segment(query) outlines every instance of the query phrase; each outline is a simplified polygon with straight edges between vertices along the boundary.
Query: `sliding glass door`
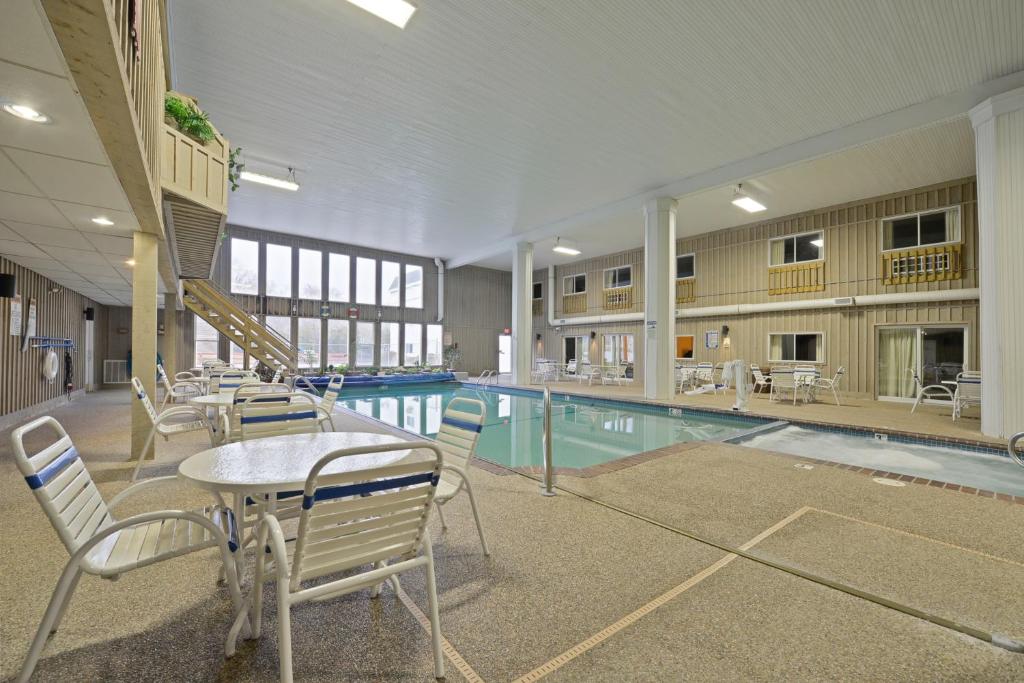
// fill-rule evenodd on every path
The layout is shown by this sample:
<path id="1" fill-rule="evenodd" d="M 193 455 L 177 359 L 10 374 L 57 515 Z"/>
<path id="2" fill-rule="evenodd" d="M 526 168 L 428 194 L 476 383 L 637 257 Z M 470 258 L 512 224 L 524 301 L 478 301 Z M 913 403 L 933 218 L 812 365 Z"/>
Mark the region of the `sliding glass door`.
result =
<path id="1" fill-rule="evenodd" d="M 939 384 L 945 381 L 954 381 L 957 375 L 965 369 L 967 357 L 967 338 L 965 326 L 945 327 L 919 326 L 886 326 L 878 328 L 878 379 L 877 392 L 878 398 L 886 400 L 913 400 L 916 396 L 916 389 L 911 372 L 916 371 L 923 385 Z"/>

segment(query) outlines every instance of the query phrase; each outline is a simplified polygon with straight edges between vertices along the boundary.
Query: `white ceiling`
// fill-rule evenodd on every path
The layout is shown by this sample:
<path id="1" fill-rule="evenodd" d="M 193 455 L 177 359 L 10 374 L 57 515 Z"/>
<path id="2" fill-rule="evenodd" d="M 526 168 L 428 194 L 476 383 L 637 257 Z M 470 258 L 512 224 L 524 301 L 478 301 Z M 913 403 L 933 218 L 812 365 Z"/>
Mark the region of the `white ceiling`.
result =
<path id="1" fill-rule="evenodd" d="M 242 146 L 249 169 L 281 174 L 294 165 L 302 187 L 297 194 L 245 183 L 231 198 L 229 218 L 232 223 L 455 260 L 606 204 L 1024 70 L 1024 4 L 1019 0 L 819 0 L 733 0 L 729 2 L 626 0 L 423 0 L 404 32 L 341 0 L 221 0 L 170 0 L 172 72 L 176 89 L 194 95 L 233 144 Z M 876 150 L 874 160 L 894 166 L 878 175 L 892 181 L 882 192 L 915 184 L 895 164 L 932 165 L 912 148 L 901 160 Z M 596 254 L 640 244 L 636 236 L 627 242 L 613 217 L 602 217 L 591 231 L 605 237 L 587 247 Z M 822 182 L 814 205 L 837 193 Z M 726 225 L 727 216 L 707 215 L 708 225 Z M 787 197 L 778 207 L 806 203 L 804 197 Z M 881 185 L 864 176 L 859 192 Z M 960 168 L 961 147 L 947 165 Z M 790 194 L 782 176 L 777 191 Z"/>
<path id="2" fill-rule="evenodd" d="M 35 124 L 0 112 L 0 254 L 98 302 L 113 305 L 131 305 L 131 270 L 124 262 L 132 256 L 132 233 L 139 228 L 72 80 L 68 77 L 63 57 L 36 0 L 5 0 L 0 32 L 0 99 L 26 104 L 52 117 L 48 124 Z M 105 227 L 91 222 L 97 216 L 105 216 L 115 224 Z"/>

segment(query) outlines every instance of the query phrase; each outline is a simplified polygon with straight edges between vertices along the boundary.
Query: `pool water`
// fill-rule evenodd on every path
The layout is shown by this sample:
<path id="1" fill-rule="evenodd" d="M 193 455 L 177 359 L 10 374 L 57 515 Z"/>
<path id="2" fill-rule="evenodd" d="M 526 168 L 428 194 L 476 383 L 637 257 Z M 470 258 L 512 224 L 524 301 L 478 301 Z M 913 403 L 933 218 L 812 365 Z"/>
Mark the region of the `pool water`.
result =
<path id="1" fill-rule="evenodd" d="M 984 490 L 1020 496 L 1024 496 L 1024 469 L 1007 457 L 942 446 L 877 440 L 868 435 L 827 432 L 792 425 L 736 440 L 742 445 L 761 449 L 826 460 L 967 486 Z"/>
<path id="2" fill-rule="evenodd" d="M 751 428 L 755 423 L 748 418 L 691 414 L 671 409 L 558 395 L 552 399 L 552 449 L 554 466 L 569 468 L 585 468 L 678 443 L 725 438 Z M 511 467 L 541 466 L 542 462 L 541 436 L 543 427 L 542 398 L 536 393 L 489 388 L 484 390 L 465 387 L 456 383 L 344 390 L 337 401 L 341 406 L 399 428 L 429 437 L 437 435 L 444 410 L 456 395 L 485 402 L 487 413 L 477 450 L 478 457 Z"/>

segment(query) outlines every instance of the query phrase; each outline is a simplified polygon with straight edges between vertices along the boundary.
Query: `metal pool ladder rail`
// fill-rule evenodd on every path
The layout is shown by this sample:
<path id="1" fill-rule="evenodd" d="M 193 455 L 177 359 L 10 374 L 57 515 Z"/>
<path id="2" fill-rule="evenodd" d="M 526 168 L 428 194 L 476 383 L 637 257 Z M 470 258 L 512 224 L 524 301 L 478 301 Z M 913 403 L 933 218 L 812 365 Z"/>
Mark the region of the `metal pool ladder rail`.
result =
<path id="1" fill-rule="evenodd" d="M 1024 432 L 1021 432 L 1014 435 L 1009 439 L 1008 446 L 1008 451 L 1011 458 L 1024 468 L 1024 457 L 1017 452 L 1016 448 L 1016 444 L 1019 440 L 1024 439 Z"/>
<path id="2" fill-rule="evenodd" d="M 554 496 L 555 494 L 553 487 L 553 467 L 551 421 L 551 392 L 550 387 L 545 387 L 543 394 L 543 431 L 542 435 L 543 467 L 542 495 L 547 496 Z"/>

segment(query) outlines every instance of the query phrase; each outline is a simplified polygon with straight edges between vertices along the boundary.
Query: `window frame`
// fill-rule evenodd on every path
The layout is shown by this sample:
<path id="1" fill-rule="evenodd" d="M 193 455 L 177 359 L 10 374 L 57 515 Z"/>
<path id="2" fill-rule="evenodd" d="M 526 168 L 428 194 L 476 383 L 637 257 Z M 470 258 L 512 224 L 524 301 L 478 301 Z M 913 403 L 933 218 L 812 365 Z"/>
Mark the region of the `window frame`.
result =
<path id="1" fill-rule="evenodd" d="M 402 359 L 402 322 L 390 320 L 388 321 L 380 321 L 377 325 L 376 336 L 377 334 L 376 342 L 378 358 L 378 366 L 380 369 L 401 367 Z M 396 361 L 392 364 L 385 364 L 384 349 L 384 338 L 383 331 L 385 325 L 394 325 L 395 339 L 389 342 L 389 354 L 393 353 Z"/>
<path id="2" fill-rule="evenodd" d="M 933 247 L 957 244 L 963 244 L 963 218 L 961 205 L 956 204 L 945 207 L 885 217 L 880 219 L 879 226 L 879 244 L 883 246 L 880 253 L 889 253 L 913 249 Z M 920 240 L 921 230 L 921 216 L 941 213 L 947 213 L 955 209 L 957 214 L 959 226 L 959 235 L 957 239 L 925 244 L 921 244 Z M 884 248 L 886 222 L 893 222 L 915 216 L 917 220 L 917 244 L 913 246 L 888 248 Z"/>
<path id="3" fill-rule="evenodd" d="M 424 343 L 423 352 L 424 364 L 430 367 L 442 367 L 444 364 L 444 332 L 443 325 L 439 323 L 426 323 L 424 326 Z M 430 328 L 436 328 L 439 333 L 438 339 L 440 343 L 439 346 L 438 359 L 438 363 L 430 363 L 428 359 L 429 352 L 430 332 Z"/>
<path id="4" fill-rule="evenodd" d="M 229 265 L 229 285 L 228 289 L 231 294 L 238 294 L 246 296 L 259 296 L 260 292 L 260 245 L 258 240 L 253 240 L 237 237 L 231 237 L 231 257 Z M 255 270 L 256 276 L 255 291 L 238 291 L 234 290 L 235 280 L 234 276 L 235 268 L 236 242 L 244 242 L 252 244 L 256 246 L 255 253 L 256 259 Z"/>
<path id="5" fill-rule="evenodd" d="M 687 280 L 696 278 L 696 252 L 688 252 L 690 253 L 678 254 L 676 256 L 676 280 Z M 693 273 L 692 275 L 680 277 L 678 274 L 678 259 L 687 257 L 687 256 L 691 257 L 693 262 Z"/>
<path id="6" fill-rule="evenodd" d="M 296 298 L 305 301 L 326 301 L 324 294 L 324 250 L 301 247 L 297 249 L 296 256 L 298 266 L 295 275 L 295 286 Z M 319 297 L 315 298 L 309 298 L 302 295 L 302 262 L 303 252 L 314 253 L 319 256 Z"/>
<path id="7" fill-rule="evenodd" d="M 414 310 L 422 310 L 425 306 L 425 288 L 426 270 L 423 265 L 412 263 L 401 263 L 401 288 L 400 299 L 403 307 Z M 409 304 L 409 270 L 418 268 L 420 272 L 420 276 L 419 287 L 420 289 L 419 306 Z"/>
<path id="8" fill-rule="evenodd" d="M 324 322 L 323 318 L 312 316 L 294 316 L 296 319 L 295 328 L 296 332 L 295 336 L 294 347 L 298 350 L 299 368 L 317 369 L 324 366 L 324 350 L 323 346 Z M 319 323 L 319 327 L 316 345 L 317 347 L 316 363 L 307 366 L 301 364 L 302 356 L 303 352 L 301 347 L 302 321 L 313 321 Z"/>
<path id="9" fill-rule="evenodd" d="M 328 318 L 326 321 L 326 343 L 324 348 L 323 361 L 325 365 L 343 365 L 347 367 L 352 367 L 352 355 L 351 350 L 353 338 L 353 326 L 348 318 Z M 333 363 L 330 358 L 331 350 L 331 329 L 332 323 L 338 326 L 344 326 L 346 340 L 344 345 L 345 361 L 340 363 Z"/>
<path id="10" fill-rule="evenodd" d="M 768 266 L 771 268 L 789 266 L 800 264 L 822 262 L 825 260 L 826 249 L 827 243 L 824 229 L 819 229 L 790 234 L 768 239 Z M 790 263 L 785 262 L 777 264 L 771 263 L 772 255 L 772 243 L 783 240 L 794 239 L 794 258 L 796 254 L 796 246 L 795 242 L 796 238 L 814 234 L 821 235 L 822 245 L 818 247 L 820 256 L 816 259 L 796 260 Z"/>
<path id="11" fill-rule="evenodd" d="M 353 331 L 352 342 L 354 345 L 354 353 L 352 359 L 351 367 L 364 368 L 374 367 L 377 350 L 378 339 L 377 326 L 376 322 L 365 320 L 356 320 Z M 372 337 L 370 345 L 371 350 L 369 363 L 359 363 L 359 329 L 371 329 Z"/>
<path id="12" fill-rule="evenodd" d="M 353 292 L 352 281 L 353 277 L 352 258 L 350 254 L 345 254 L 327 250 L 327 296 L 326 301 L 340 303 L 353 303 Z M 332 257 L 344 258 L 346 264 L 347 276 L 344 280 L 344 287 L 346 291 L 346 299 L 337 299 L 331 298 L 331 289 Z"/>
<path id="13" fill-rule="evenodd" d="M 293 299 L 296 287 L 296 268 L 293 267 L 296 256 L 295 247 L 288 245 L 278 244 L 271 242 L 266 242 L 263 249 L 264 255 L 264 275 L 263 279 L 264 287 L 264 296 L 278 298 L 282 298 Z M 287 295 L 275 294 L 271 294 L 267 291 L 269 282 L 269 265 L 271 261 L 269 254 L 270 247 L 288 249 L 289 257 L 287 261 L 289 273 L 289 291 Z"/>
<path id="14" fill-rule="evenodd" d="M 218 330 L 203 319 L 198 314 L 193 313 L 194 318 L 193 325 L 192 339 L 193 353 L 193 362 L 197 368 L 203 365 L 198 356 L 197 345 L 198 342 L 207 343 L 213 342 L 214 346 L 214 358 L 219 358 L 219 345 L 221 336 Z M 199 339 L 197 332 L 199 322 L 201 322 L 210 328 L 213 332 L 213 339 Z"/>
<path id="15" fill-rule="evenodd" d="M 626 264 L 624 265 L 607 268 L 602 271 L 602 279 L 603 289 L 606 291 L 629 288 L 633 286 L 633 264 Z M 619 271 L 627 268 L 629 272 L 629 285 L 620 285 L 608 286 L 607 281 L 607 274 L 611 271 Z"/>
<path id="16" fill-rule="evenodd" d="M 379 260 L 371 257 L 355 256 L 354 281 L 353 303 L 357 305 L 376 306 L 378 302 L 377 290 L 380 279 L 379 274 L 380 270 L 378 266 Z M 373 270 L 372 301 L 361 301 L 359 297 L 359 265 L 360 261 L 368 261 L 373 264 Z"/>
<path id="17" fill-rule="evenodd" d="M 402 308 L 404 303 L 404 291 L 403 264 L 398 260 L 379 259 L 379 271 L 380 293 L 379 305 L 382 307 L 395 308 Z M 397 303 L 385 303 L 385 265 L 392 265 L 396 267 L 398 284 L 396 293 Z"/>
<path id="18" fill-rule="evenodd" d="M 401 342 L 400 365 L 405 368 L 412 367 L 417 367 L 425 365 L 424 361 L 425 353 L 425 324 L 417 322 L 403 322 L 401 329 Z M 409 337 L 409 330 L 410 326 L 415 326 L 419 328 L 419 346 L 418 361 L 414 364 L 410 364 L 406 356 Z"/>
<path id="19" fill-rule="evenodd" d="M 827 355 L 826 336 L 824 331 L 797 331 L 795 332 L 769 332 L 767 338 L 767 351 L 766 355 L 769 363 L 788 364 L 801 364 L 826 365 L 825 359 Z M 820 345 L 822 358 L 813 361 L 807 360 L 789 360 L 775 359 L 771 358 L 771 336 L 794 336 L 794 350 L 796 349 L 795 337 L 799 335 L 814 335 L 820 337 L 821 342 Z"/>
<path id="20" fill-rule="evenodd" d="M 587 272 L 563 276 L 563 296 L 570 296 L 576 294 L 586 294 L 589 282 L 588 284 Z M 575 279 L 582 276 L 584 279 L 584 289 L 580 291 L 567 292 L 565 286 L 566 280 L 571 279 L 575 281 Z"/>

